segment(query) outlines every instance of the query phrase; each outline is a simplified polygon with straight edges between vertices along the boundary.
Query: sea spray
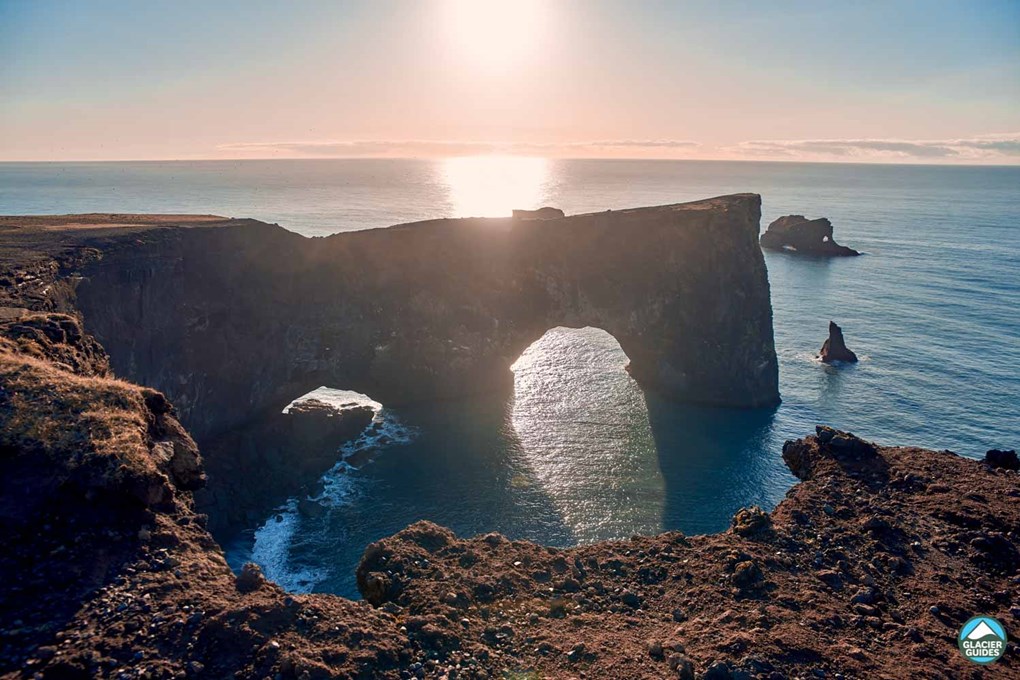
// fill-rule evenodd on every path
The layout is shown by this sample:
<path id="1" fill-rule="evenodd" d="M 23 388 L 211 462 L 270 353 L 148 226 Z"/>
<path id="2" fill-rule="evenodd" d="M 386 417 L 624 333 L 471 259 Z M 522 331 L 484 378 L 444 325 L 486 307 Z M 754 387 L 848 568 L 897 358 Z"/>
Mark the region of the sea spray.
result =
<path id="1" fill-rule="evenodd" d="M 261 567 L 266 577 L 288 591 L 300 593 L 311 592 L 316 584 L 324 578 L 325 569 L 297 566 L 290 559 L 290 547 L 302 518 L 297 509 L 298 499 L 291 499 L 255 531 L 250 559 Z"/>
<path id="2" fill-rule="evenodd" d="M 416 429 L 401 423 L 395 414 L 364 394 L 351 391 L 320 387 L 291 402 L 283 411 L 287 412 L 294 404 L 310 399 L 316 399 L 341 409 L 368 405 L 374 412 L 372 422 L 359 436 L 340 447 L 337 463 L 323 475 L 318 485 L 320 492 L 305 499 L 323 506 L 326 511 L 317 517 L 306 516 L 299 510 L 301 499 L 292 497 L 255 531 L 249 559 L 261 567 L 266 577 L 290 592 L 301 593 L 310 592 L 328 576 L 328 569 L 305 564 L 294 555 L 299 544 L 314 544 L 324 540 L 330 520 L 330 511 L 352 504 L 363 494 L 364 479 L 358 477 L 358 468 L 369 462 L 387 447 L 405 445 L 411 442 L 417 434 Z M 231 559 L 236 569 L 245 560 Z M 331 536 L 335 541 L 336 527 L 332 528 Z"/>

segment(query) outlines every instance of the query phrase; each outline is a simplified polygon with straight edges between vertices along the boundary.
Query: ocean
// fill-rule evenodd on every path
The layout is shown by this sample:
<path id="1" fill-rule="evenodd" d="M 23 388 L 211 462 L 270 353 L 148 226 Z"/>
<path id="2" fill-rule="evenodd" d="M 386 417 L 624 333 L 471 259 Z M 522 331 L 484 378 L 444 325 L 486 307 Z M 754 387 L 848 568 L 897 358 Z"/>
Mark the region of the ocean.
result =
<path id="1" fill-rule="evenodd" d="M 783 214 L 831 218 L 836 240 L 866 253 L 862 257 L 826 260 L 767 252 L 783 404 L 755 412 L 671 404 L 641 390 L 623 369 L 627 360 L 613 337 L 598 329 L 552 329 L 516 362 L 514 396 L 420 405 L 395 411 L 377 405 L 389 443 L 358 442 L 376 451 L 372 462 L 356 470 L 341 463 L 324 478 L 322 517 L 304 517 L 292 501 L 226 548 L 234 565 L 253 558 L 284 587 L 357 596 L 353 571 L 365 546 L 421 518 L 436 521 L 465 536 L 492 531 L 560 546 L 671 529 L 700 533 L 724 530 L 736 509 L 753 504 L 773 508 L 794 482 L 779 457 L 782 441 L 810 433 L 821 422 L 885 444 L 923 446 L 980 458 L 988 448 L 1017 448 L 1020 431 L 1020 168 L 682 161 L 554 160 L 531 158 L 461 158 L 442 160 L 313 160 L 31 164 L 0 162 L 0 213 L 140 212 L 205 213 L 259 218 L 311 237 L 437 217 L 508 214 L 511 209 L 552 205 L 573 213 L 680 202 L 735 192 L 759 192 L 763 198 L 763 226 Z M 857 365 L 832 367 L 815 360 L 831 319 L 842 325 L 849 346 L 862 358 Z"/>

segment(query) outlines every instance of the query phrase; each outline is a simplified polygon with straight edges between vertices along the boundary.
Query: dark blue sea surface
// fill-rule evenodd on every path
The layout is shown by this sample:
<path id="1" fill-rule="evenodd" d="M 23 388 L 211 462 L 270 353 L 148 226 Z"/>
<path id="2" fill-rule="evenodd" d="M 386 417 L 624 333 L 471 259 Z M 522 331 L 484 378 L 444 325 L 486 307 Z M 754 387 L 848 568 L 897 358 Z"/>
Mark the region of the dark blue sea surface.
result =
<path id="1" fill-rule="evenodd" d="M 1020 442 L 1020 175 L 1018 167 L 957 167 L 667 161 L 574 161 L 519 158 L 466 158 L 445 160 L 348 160 L 74 164 L 0 164 L 0 213 L 137 212 L 196 212 L 262 218 L 310 236 L 443 216 L 508 214 L 510 209 L 554 205 L 570 213 L 678 202 L 736 192 L 755 192 L 763 195 L 763 224 L 790 212 L 832 219 L 837 240 L 865 252 L 862 257 L 825 260 L 767 252 L 783 403 L 776 409 L 753 411 L 698 408 L 665 402 L 642 391 L 623 369 L 627 359 L 611 335 L 597 329 L 552 329 L 516 362 L 514 396 L 438 403 L 379 413 L 388 426 L 404 433 L 359 471 L 340 466 L 329 474 L 320 502 L 329 509 L 321 519 L 300 516 L 293 502 L 228 549 L 234 564 L 253 557 L 286 587 L 357 595 L 352 574 L 365 545 L 422 518 L 437 521 L 465 536 L 493 530 L 558 546 L 675 528 L 690 533 L 719 531 L 740 506 L 777 504 L 794 481 L 779 458 L 782 441 L 809 433 L 818 422 L 837 426 L 885 444 L 917 445 L 979 458 L 989 448 L 1015 448 Z M 840 324 L 861 361 L 854 366 L 827 367 L 814 359 L 831 318 Z"/>

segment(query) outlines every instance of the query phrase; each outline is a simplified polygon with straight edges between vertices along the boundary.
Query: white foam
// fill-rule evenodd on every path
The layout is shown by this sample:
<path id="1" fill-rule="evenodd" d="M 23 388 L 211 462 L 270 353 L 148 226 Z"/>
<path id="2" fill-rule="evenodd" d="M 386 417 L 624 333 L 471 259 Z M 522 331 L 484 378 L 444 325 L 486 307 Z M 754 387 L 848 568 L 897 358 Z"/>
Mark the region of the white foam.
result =
<path id="1" fill-rule="evenodd" d="M 418 435 L 415 428 L 404 425 L 393 413 L 385 409 L 381 409 L 375 413 L 372 422 L 358 437 L 342 446 L 340 450 L 341 459 L 346 459 L 358 452 L 381 448 L 394 445 L 401 445 L 409 443 Z"/>
<path id="2" fill-rule="evenodd" d="M 361 452 L 378 451 L 386 447 L 407 444 L 417 436 L 417 430 L 402 423 L 379 403 L 358 392 L 321 387 L 295 400 L 284 409 L 285 414 L 296 403 L 310 399 L 317 399 L 341 409 L 356 406 L 369 406 L 374 412 L 372 422 L 358 437 L 342 446 L 339 451 L 340 459 L 321 479 L 322 493 L 308 499 L 328 508 L 323 519 L 312 519 L 302 516 L 298 510 L 298 498 L 292 498 L 255 531 L 251 560 L 261 567 L 266 577 L 290 592 L 302 593 L 309 592 L 328 577 L 328 570 L 297 564 L 291 555 L 298 529 L 305 535 L 325 533 L 329 520 L 329 510 L 346 506 L 354 502 L 363 491 L 360 479 L 353 474 L 357 470 L 345 460 Z"/>
<path id="3" fill-rule="evenodd" d="M 302 593 L 309 592 L 327 576 L 325 570 L 299 567 L 290 561 L 290 547 L 297 529 L 302 519 L 297 509 L 297 499 L 291 499 L 261 526 L 255 533 L 251 560 L 260 566 L 266 577 L 290 592 Z"/>

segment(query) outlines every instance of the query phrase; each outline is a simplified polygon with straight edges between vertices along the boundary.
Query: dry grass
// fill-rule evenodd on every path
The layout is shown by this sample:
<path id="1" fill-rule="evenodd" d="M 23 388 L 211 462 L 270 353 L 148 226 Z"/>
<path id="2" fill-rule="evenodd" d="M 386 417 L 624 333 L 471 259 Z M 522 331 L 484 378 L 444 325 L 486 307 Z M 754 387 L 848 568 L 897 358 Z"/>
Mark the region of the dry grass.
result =
<path id="1" fill-rule="evenodd" d="M 0 337 L 0 352 L 7 354 L 14 354 L 33 358 L 45 361 L 47 357 L 45 348 L 30 338 L 24 337 L 13 339 L 5 337 Z"/>
<path id="2" fill-rule="evenodd" d="M 60 457 L 69 470 L 98 457 L 110 457 L 137 471 L 155 471 L 155 466 L 148 452 L 146 410 L 139 387 L 120 380 L 79 376 L 41 359 L 0 348 L 0 445 L 17 449 L 42 451 L 51 457 Z"/>

